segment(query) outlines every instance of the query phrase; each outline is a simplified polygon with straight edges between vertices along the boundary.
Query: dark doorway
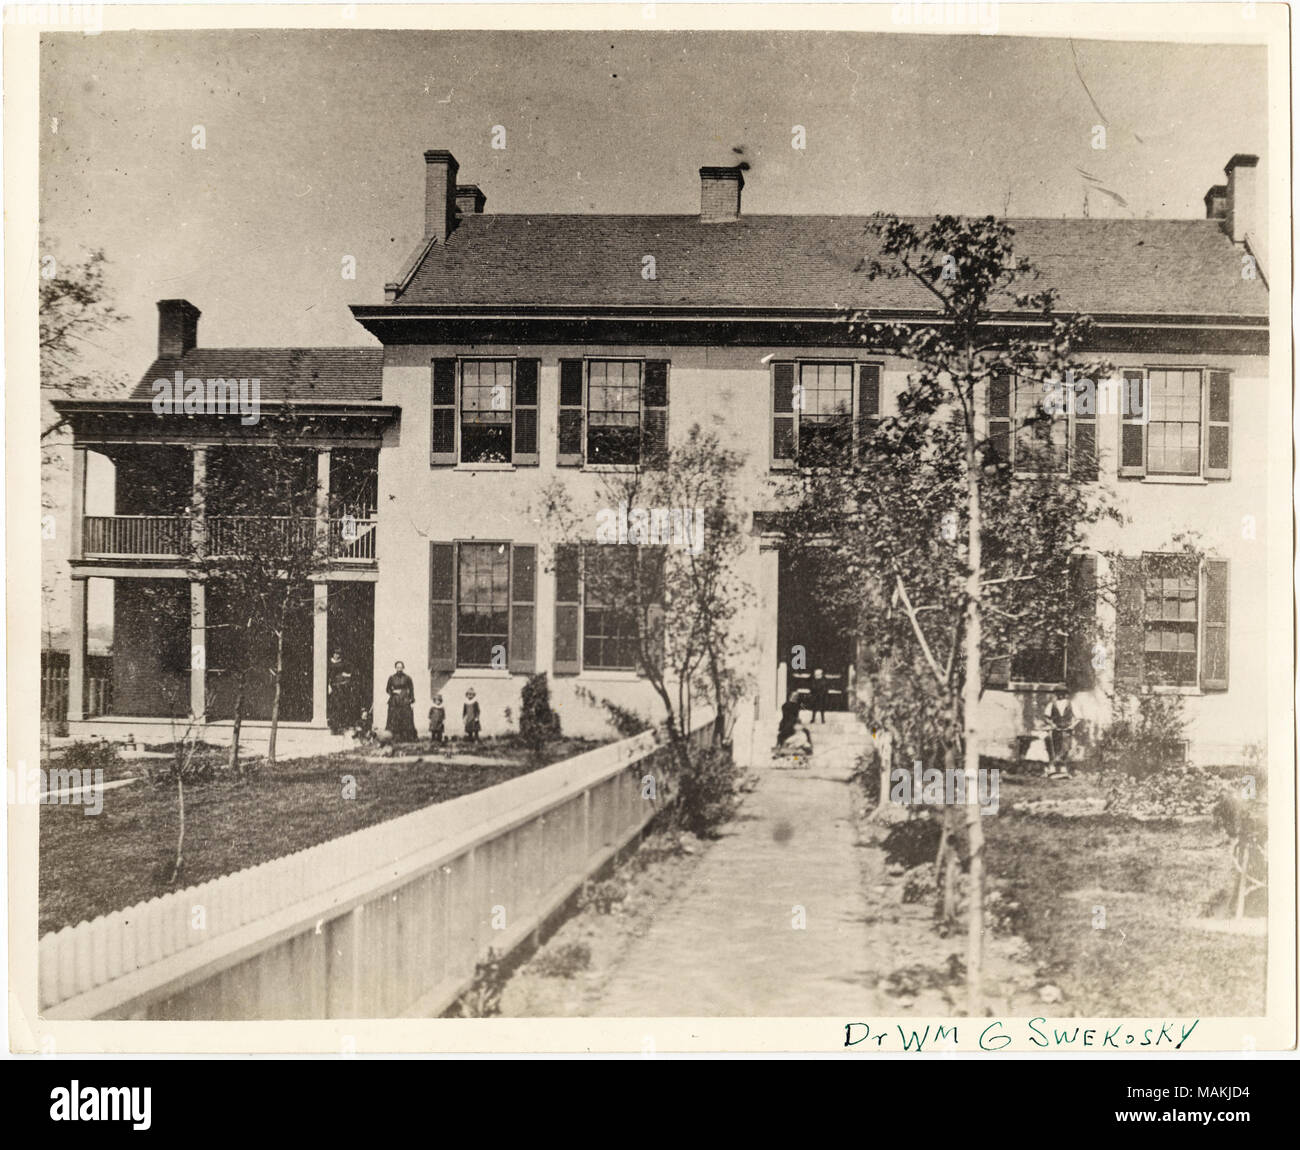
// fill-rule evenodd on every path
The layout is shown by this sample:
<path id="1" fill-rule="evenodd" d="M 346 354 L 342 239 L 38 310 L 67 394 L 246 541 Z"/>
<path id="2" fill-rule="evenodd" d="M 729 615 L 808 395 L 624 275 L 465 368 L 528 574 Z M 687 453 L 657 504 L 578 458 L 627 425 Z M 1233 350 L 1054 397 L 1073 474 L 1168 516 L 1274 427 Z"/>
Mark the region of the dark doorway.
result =
<path id="1" fill-rule="evenodd" d="M 348 713 L 337 716 L 346 728 L 359 722 L 360 709 L 374 707 L 373 672 L 374 585 L 370 582 L 339 581 L 329 583 L 327 642 L 330 655 L 337 650 L 354 675 L 351 698 L 344 701 L 344 708 Z M 330 719 L 334 721 L 332 700 Z"/>
<path id="2" fill-rule="evenodd" d="M 833 608 L 832 597 L 822 589 L 829 581 L 820 568 L 817 555 L 798 559 L 783 550 L 780 559 L 778 594 L 778 658 L 787 668 L 787 693 L 811 689 L 815 671 L 820 668 L 826 681 L 826 711 L 846 711 L 851 709 L 850 684 L 850 667 L 855 657 L 856 643 L 851 625 Z"/>

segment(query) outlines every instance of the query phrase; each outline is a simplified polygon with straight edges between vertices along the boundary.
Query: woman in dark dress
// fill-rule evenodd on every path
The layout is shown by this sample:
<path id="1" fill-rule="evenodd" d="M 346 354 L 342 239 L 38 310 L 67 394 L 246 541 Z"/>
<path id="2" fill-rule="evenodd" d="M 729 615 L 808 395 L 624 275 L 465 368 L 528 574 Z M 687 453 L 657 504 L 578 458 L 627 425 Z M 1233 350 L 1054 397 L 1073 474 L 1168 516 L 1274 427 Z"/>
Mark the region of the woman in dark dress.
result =
<path id="1" fill-rule="evenodd" d="M 386 688 L 388 700 L 387 721 L 387 728 L 391 735 L 394 743 L 407 743 L 417 741 L 418 737 L 413 719 L 414 685 L 410 677 L 406 675 L 403 662 L 399 661 L 395 663 L 395 672 L 387 680 Z"/>

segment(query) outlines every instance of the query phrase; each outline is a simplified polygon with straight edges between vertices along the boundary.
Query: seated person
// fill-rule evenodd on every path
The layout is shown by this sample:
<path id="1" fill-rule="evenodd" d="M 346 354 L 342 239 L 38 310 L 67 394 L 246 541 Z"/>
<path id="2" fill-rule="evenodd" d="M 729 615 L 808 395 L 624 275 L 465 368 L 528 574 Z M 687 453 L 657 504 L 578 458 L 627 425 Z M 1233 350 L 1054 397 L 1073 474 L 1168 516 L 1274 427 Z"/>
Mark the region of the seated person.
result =
<path id="1" fill-rule="evenodd" d="M 801 731 L 804 737 L 806 747 L 810 752 L 812 748 L 811 734 L 801 720 L 801 703 L 800 692 L 794 691 L 781 707 L 781 717 L 777 734 L 777 748 L 783 748 L 787 742 L 797 731 Z"/>

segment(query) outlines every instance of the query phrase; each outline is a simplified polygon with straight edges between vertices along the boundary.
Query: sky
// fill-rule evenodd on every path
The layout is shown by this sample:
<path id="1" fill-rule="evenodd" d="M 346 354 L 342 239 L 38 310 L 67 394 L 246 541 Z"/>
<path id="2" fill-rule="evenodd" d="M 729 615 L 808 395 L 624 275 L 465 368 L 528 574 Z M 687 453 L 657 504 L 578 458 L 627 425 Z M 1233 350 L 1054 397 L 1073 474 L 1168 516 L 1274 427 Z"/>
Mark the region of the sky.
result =
<path id="1" fill-rule="evenodd" d="M 106 369 L 139 378 L 154 355 L 157 298 L 185 297 L 202 309 L 199 340 L 205 346 L 367 345 L 374 341 L 349 315 L 349 303 L 376 303 L 422 233 L 424 149 L 449 148 L 460 162 L 460 181 L 480 184 L 490 212 L 696 213 L 699 166 L 747 161 L 744 213 L 989 213 L 1028 216 L 1082 215 L 1085 186 L 1104 187 L 1124 198 L 1126 208 L 1094 189 L 1088 196 L 1092 216 L 1202 217 L 1204 194 L 1234 152 L 1260 154 L 1260 188 L 1267 188 L 1265 61 L 1263 49 L 997 37 L 818 33 L 253 32 L 46 34 L 41 63 L 41 249 L 64 261 L 102 247 L 116 304 L 130 319 L 98 348 Z M 495 126 L 505 127 L 505 149 L 491 147 Z M 806 148 L 791 147 L 795 126 L 804 128 Z M 346 256 L 356 260 L 356 279 L 342 276 Z M 1094 147 L 1098 123 L 1106 127 L 1104 148 Z"/>

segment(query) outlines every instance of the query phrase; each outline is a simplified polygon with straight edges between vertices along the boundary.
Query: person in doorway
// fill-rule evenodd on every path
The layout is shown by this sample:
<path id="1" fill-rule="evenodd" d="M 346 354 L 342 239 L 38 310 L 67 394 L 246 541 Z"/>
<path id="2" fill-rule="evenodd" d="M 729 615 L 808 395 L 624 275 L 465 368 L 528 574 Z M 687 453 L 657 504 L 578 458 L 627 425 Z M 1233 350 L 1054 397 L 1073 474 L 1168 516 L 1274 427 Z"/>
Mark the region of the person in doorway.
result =
<path id="1" fill-rule="evenodd" d="M 445 733 L 445 710 L 441 694 L 435 694 L 429 713 L 430 739 L 435 744 L 443 742 Z"/>
<path id="2" fill-rule="evenodd" d="M 807 751 L 811 753 L 813 748 L 810 730 L 802 723 L 801 716 L 802 707 L 799 691 L 794 691 L 782 706 L 777 736 L 777 748 L 781 750 L 797 731 L 803 734 Z"/>
<path id="3" fill-rule="evenodd" d="M 351 728 L 356 723 L 355 686 L 355 676 L 351 666 L 344 661 L 340 651 L 336 650 L 331 655 L 328 666 L 327 687 L 328 694 L 327 707 L 328 722 L 332 734 L 338 734 Z"/>
<path id="4" fill-rule="evenodd" d="M 818 714 L 821 713 L 821 720 L 824 725 L 826 721 L 825 713 L 829 687 L 822 668 L 814 668 L 810 691 L 810 703 L 811 713 L 810 722 L 815 723 Z"/>
<path id="5" fill-rule="evenodd" d="M 481 729 L 480 708 L 474 689 L 470 688 L 466 693 L 466 698 L 463 707 L 463 720 L 465 732 L 468 741 L 473 742 L 477 741 Z"/>
<path id="6" fill-rule="evenodd" d="M 405 672 L 403 661 L 397 661 L 394 665 L 394 674 L 387 679 L 386 690 L 388 699 L 387 728 L 395 744 L 415 742 L 418 738 L 413 717 L 414 683 Z"/>
<path id="7" fill-rule="evenodd" d="M 1048 729 L 1049 764 L 1047 773 L 1049 777 L 1068 778 L 1071 774 L 1069 767 L 1070 749 L 1075 720 L 1067 691 L 1062 688 L 1054 692 L 1054 697 L 1044 711 Z"/>

